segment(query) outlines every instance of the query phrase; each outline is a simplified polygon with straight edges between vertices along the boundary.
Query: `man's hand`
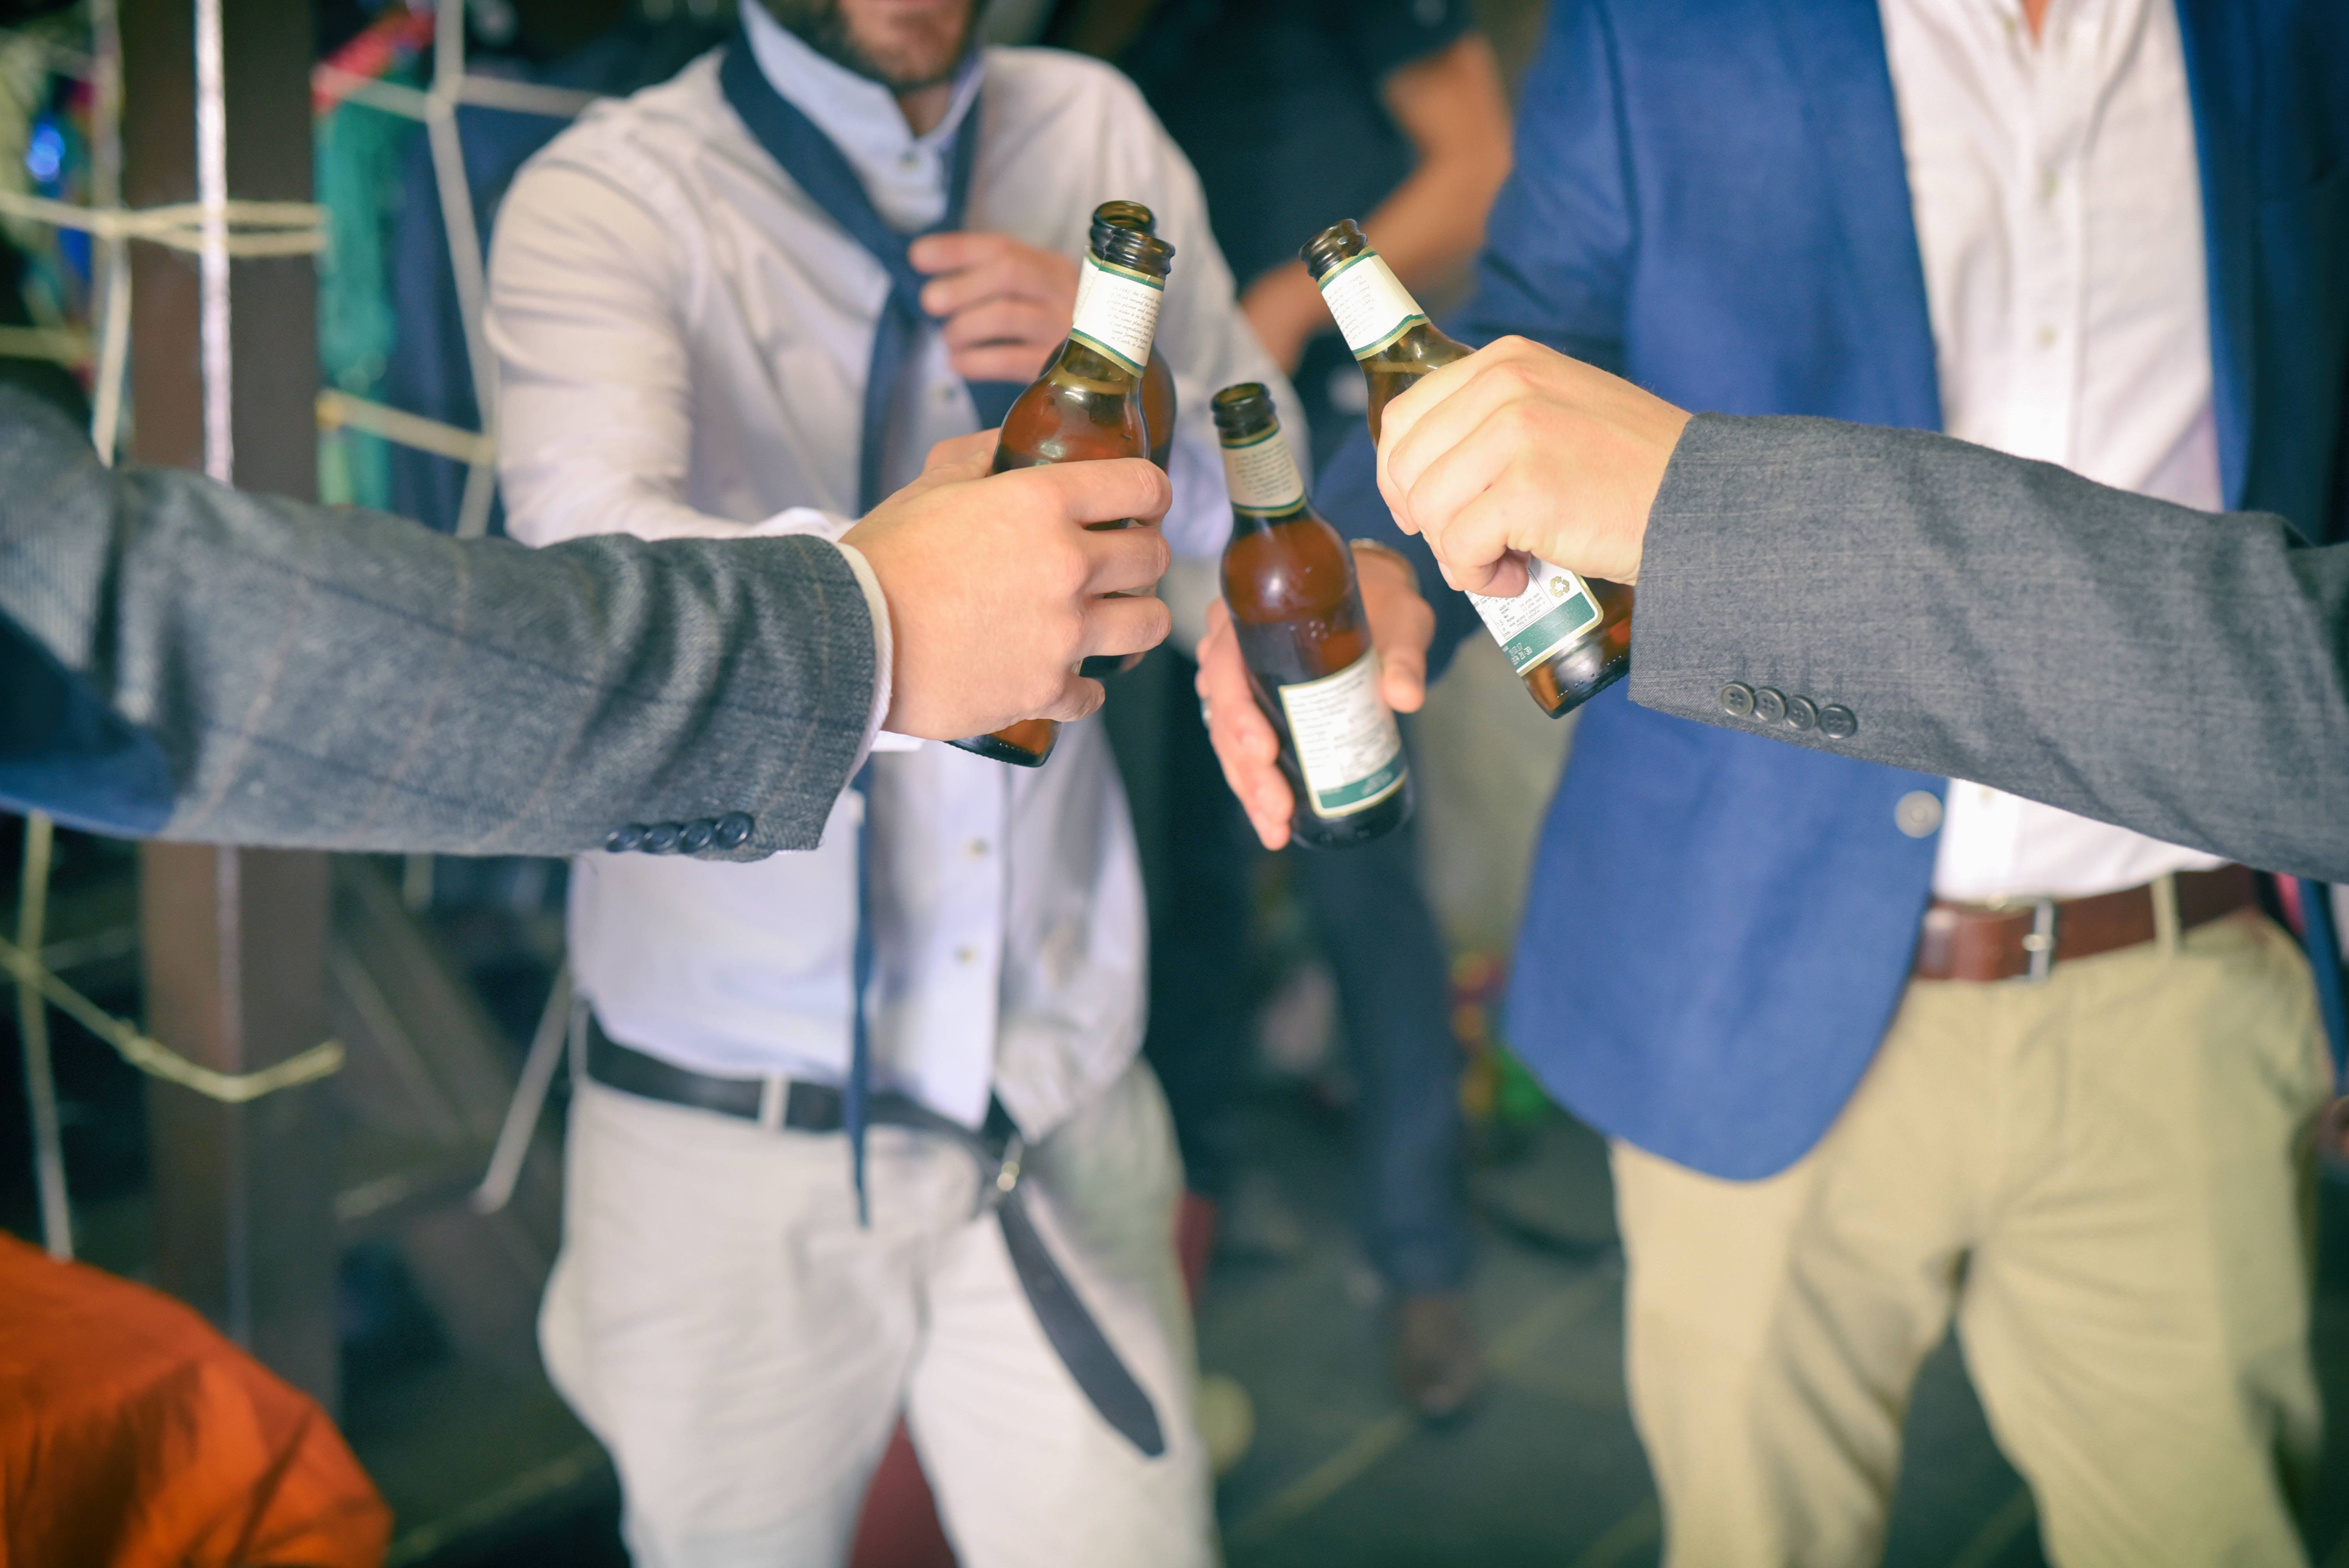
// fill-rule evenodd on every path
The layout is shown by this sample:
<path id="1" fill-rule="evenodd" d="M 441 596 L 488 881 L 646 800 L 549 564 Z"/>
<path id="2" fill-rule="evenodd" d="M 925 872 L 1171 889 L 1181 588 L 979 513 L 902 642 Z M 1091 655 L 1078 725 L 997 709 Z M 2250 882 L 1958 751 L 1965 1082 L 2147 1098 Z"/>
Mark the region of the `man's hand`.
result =
<path id="1" fill-rule="evenodd" d="M 993 232 L 963 232 L 921 237 L 909 247 L 908 257 L 915 269 L 933 277 L 921 293 L 922 308 L 941 321 L 953 370 L 968 380 L 1029 382 L 1040 376 L 1070 332 L 1079 270 L 1068 258 Z"/>
<path id="2" fill-rule="evenodd" d="M 1649 513 L 1689 415 L 1626 381 L 1519 337 L 1503 337 L 1473 356 L 1428 375 L 1384 409 L 1378 468 L 1380 488 L 1401 528 L 1424 534 L 1453 586 L 1504 596 L 1522 590 L 1526 580 L 1522 554 L 1532 554 L 1586 574 L 1626 584 L 1637 582 Z"/>
<path id="3" fill-rule="evenodd" d="M 1294 802 L 1290 787 L 1278 767 L 1278 744 L 1271 724 L 1256 704 L 1227 605 L 1219 599 L 1208 608 L 1208 631 L 1199 646 L 1197 687 L 1211 738 L 1226 779 L 1267 848 L 1278 850 L 1289 838 Z M 1412 567 L 1392 552 L 1356 548 L 1357 572 L 1372 641 L 1381 656 L 1381 693 L 1390 707 L 1401 713 L 1415 712 L 1423 703 L 1427 650 L 1435 626 L 1433 612 L 1421 596 Z"/>
<path id="4" fill-rule="evenodd" d="M 1156 526 L 1096 531 L 1084 525 L 1131 518 L 1154 526 L 1172 499 L 1167 478 L 1143 459 L 1124 459 L 1046 466 L 988 476 L 997 434 L 991 431 L 937 444 L 922 476 L 876 507 L 844 536 L 871 563 L 889 608 L 893 647 L 891 701 L 883 727 L 896 733 L 940 740 L 985 734 L 1025 717 L 1079 719 L 1102 705 L 1102 686 L 1071 673 L 1082 657 L 1142 652 L 1163 641 L 1170 626 L 1167 607 L 1154 597 L 1103 597 L 1145 590 L 1164 573 L 1170 553 Z"/>

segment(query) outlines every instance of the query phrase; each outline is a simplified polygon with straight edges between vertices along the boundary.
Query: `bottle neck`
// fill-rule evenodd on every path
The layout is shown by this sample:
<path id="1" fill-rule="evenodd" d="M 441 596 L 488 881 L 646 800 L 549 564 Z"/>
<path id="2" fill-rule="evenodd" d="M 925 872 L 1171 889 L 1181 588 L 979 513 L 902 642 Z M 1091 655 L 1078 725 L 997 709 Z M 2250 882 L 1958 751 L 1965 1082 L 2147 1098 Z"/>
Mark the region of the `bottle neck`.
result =
<path id="1" fill-rule="evenodd" d="M 1428 325 L 1428 318 L 1377 252 L 1366 249 L 1332 267 L 1318 280 L 1325 300 L 1350 348 L 1358 359 L 1374 358 L 1414 329 Z"/>
<path id="2" fill-rule="evenodd" d="M 1222 452 L 1234 513 L 1236 532 L 1253 531 L 1309 513 L 1301 471 L 1276 421 L 1243 438 L 1226 438 Z"/>
<path id="3" fill-rule="evenodd" d="M 1138 382 L 1148 362 L 1164 292 L 1164 280 L 1104 261 L 1089 253 L 1081 264 L 1072 326 L 1060 363 L 1064 367 L 1084 374 L 1084 363 L 1071 364 L 1072 356 L 1089 356 Z"/>

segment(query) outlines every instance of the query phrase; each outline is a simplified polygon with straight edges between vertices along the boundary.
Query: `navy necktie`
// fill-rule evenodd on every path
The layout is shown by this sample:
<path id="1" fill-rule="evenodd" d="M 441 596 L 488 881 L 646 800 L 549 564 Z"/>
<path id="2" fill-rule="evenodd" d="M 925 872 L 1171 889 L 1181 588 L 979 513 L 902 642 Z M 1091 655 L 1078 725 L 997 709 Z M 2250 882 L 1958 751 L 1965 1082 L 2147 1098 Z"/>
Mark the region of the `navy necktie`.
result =
<path id="1" fill-rule="evenodd" d="M 906 256 L 909 240 L 885 222 L 846 157 L 803 112 L 775 90 L 759 66 L 747 38 L 738 33 L 727 46 L 719 75 L 724 96 L 763 149 L 833 222 L 871 254 L 889 274 L 890 289 L 876 326 L 865 385 L 860 437 L 858 511 L 867 511 L 882 499 L 882 469 L 889 414 L 926 319 L 918 300 L 925 279 Z M 963 222 L 978 139 L 978 105 L 973 102 L 957 130 L 949 156 L 950 177 L 946 213 L 926 233 L 956 231 Z M 1024 386 L 1007 382 L 966 382 L 984 428 L 998 426 Z"/>
<path id="2" fill-rule="evenodd" d="M 881 499 L 889 414 L 926 319 L 918 300 L 925 279 L 907 256 L 909 240 L 884 222 L 851 164 L 827 136 L 769 82 L 744 36 L 738 32 L 727 46 L 719 76 L 728 101 L 767 153 L 838 226 L 866 250 L 887 272 L 891 286 L 876 325 L 864 389 L 859 447 L 858 511 L 869 511 Z M 867 830 L 872 806 L 870 761 L 850 787 L 863 798 L 865 817 L 857 838 L 856 925 L 850 989 L 851 1056 L 843 1107 L 860 1223 L 869 1221 L 864 1151 L 872 1091 L 868 1008 L 873 964 L 871 880 Z M 963 224 L 978 138 L 978 107 L 975 101 L 967 111 L 949 154 L 949 183 L 946 212 L 927 232 L 953 232 Z M 998 426 L 1024 387 L 1013 382 L 966 382 L 984 428 Z"/>

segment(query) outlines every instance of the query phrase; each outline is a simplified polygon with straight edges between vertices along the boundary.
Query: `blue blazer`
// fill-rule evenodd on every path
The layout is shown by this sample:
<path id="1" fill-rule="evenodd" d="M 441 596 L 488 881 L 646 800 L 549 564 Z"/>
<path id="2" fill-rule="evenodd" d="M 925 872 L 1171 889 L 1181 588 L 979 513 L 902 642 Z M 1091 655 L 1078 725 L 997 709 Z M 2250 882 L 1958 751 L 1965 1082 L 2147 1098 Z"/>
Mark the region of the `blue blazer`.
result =
<path id="1" fill-rule="evenodd" d="M 1805 414 L 1924 428 L 1940 427 L 1935 356 L 1877 0 L 1557 0 L 1526 89 L 1514 173 L 1496 203 L 1464 337 L 1523 333 L 1629 377 L 1682 407 L 1743 414 Z M 1629 704 L 1617 690 L 1589 704 L 1537 850 L 1510 997 L 1510 1039 L 1555 1094 L 1597 1128 L 1699 1171 L 1742 1180 L 1777 1172 L 1817 1141 L 1858 1082 L 1902 995 L 1937 849 L 1896 827 L 1896 801 L 1944 781 L 1677 720 Z M 2342 531 L 2342 404 L 2349 350 L 2349 6 L 2337 0 L 2179 0 L 2206 213 L 2217 422 L 2227 503 L 2279 511 L 2318 540 Z M 1334 462 L 1322 490 L 1328 511 L 1350 531 L 1390 530 L 1361 440 Z M 1459 594 L 1442 593 L 1439 649 L 1482 631 Z"/>

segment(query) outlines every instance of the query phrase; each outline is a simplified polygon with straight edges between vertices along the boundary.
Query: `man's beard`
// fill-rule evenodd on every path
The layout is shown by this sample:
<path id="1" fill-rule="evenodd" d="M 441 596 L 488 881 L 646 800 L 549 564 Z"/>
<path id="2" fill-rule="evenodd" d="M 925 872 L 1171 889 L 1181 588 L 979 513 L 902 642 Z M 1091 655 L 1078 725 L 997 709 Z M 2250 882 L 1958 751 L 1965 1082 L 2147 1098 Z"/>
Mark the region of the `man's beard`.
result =
<path id="1" fill-rule="evenodd" d="M 903 95 L 951 81 L 969 53 L 976 5 L 966 13 L 963 34 L 944 66 L 934 71 L 912 74 L 893 69 L 874 58 L 854 38 L 838 0 L 762 0 L 765 8 L 782 26 L 832 62 Z"/>

